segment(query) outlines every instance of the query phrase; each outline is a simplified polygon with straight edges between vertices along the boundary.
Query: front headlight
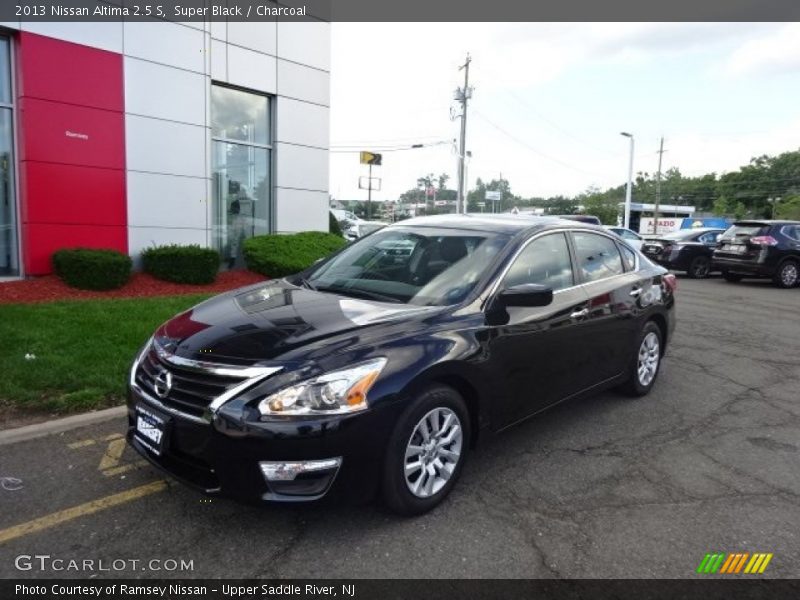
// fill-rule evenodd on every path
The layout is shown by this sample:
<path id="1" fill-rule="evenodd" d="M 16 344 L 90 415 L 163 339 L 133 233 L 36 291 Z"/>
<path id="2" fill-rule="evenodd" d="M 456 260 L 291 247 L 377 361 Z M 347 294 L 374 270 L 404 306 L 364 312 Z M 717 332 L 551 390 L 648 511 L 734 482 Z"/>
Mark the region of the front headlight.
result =
<path id="1" fill-rule="evenodd" d="M 360 411 L 367 408 L 367 394 L 386 364 L 386 358 L 376 358 L 362 364 L 325 374 L 302 382 L 274 393 L 259 402 L 258 409 L 262 415 L 306 415 L 341 414 Z"/>

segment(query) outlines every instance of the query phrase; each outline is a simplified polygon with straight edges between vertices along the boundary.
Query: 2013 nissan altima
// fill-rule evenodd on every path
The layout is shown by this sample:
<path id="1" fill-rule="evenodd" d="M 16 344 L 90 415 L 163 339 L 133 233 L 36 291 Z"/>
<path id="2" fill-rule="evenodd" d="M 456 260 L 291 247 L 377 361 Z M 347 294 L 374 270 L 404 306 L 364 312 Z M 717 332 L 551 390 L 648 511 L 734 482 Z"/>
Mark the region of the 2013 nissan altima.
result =
<path id="1" fill-rule="evenodd" d="M 299 502 L 340 495 L 367 499 L 379 490 L 389 507 L 403 514 L 423 513 L 443 501 L 458 480 L 467 453 L 482 435 L 502 430 L 564 400 L 618 386 L 632 395 L 646 395 L 655 383 L 663 355 L 674 328 L 674 277 L 600 227 L 557 218 L 449 216 L 419 218 L 392 225 L 359 240 L 296 276 L 261 283 L 211 298 L 162 325 L 135 358 L 129 377 L 129 442 L 146 458 L 179 479 L 207 492 L 249 500 Z"/>

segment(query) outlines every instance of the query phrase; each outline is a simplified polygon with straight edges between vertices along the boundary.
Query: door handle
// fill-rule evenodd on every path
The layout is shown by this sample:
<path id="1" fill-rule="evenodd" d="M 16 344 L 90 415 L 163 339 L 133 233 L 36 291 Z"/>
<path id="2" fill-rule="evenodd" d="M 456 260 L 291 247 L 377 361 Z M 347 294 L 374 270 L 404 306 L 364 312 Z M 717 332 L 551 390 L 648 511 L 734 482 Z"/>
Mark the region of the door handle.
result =
<path id="1" fill-rule="evenodd" d="M 642 292 L 642 288 L 633 288 L 629 293 L 630 296 L 634 297 L 638 297 Z"/>
<path id="2" fill-rule="evenodd" d="M 582 308 L 584 309 L 577 310 L 571 313 L 570 316 L 571 318 L 576 319 L 583 318 L 589 315 L 589 309 L 587 308 Z"/>

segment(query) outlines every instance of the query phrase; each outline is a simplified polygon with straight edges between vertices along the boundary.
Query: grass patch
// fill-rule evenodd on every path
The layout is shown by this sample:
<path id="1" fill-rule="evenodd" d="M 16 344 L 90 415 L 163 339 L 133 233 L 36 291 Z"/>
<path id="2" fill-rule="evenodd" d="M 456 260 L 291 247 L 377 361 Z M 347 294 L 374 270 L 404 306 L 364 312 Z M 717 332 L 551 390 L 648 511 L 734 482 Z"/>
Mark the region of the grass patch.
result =
<path id="1" fill-rule="evenodd" d="M 77 412 L 117 405 L 124 402 L 127 372 L 136 352 L 159 324 L 208 297 L 208 294 L 173 297 L 69 301 L 40 304 L 0 305 L 0 409 L 10 409 L 15 412 L 36 412 L 45 411 L 61 413 Z M 26 360 L 25 354 L 35 354 L 35 360 Z"/>

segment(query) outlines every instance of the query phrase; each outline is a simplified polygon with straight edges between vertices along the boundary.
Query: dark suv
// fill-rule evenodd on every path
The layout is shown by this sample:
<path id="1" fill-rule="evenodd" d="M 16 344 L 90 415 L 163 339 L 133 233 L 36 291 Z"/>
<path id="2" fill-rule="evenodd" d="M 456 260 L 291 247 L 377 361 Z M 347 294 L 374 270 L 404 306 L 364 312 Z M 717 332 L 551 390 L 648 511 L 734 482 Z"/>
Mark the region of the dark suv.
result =
<path id="1" fill-rule="evenodd" d="M 713 256 L 713 265 L 720 270 L 727 281 L 737 282 L 746 277 L 771 278 L 776 285 L 783 288 L 790 288 L 796 286 L 800 280 L 800 221 L 747 220 L 734 223 L 720 238 Z"/>

